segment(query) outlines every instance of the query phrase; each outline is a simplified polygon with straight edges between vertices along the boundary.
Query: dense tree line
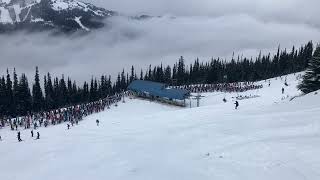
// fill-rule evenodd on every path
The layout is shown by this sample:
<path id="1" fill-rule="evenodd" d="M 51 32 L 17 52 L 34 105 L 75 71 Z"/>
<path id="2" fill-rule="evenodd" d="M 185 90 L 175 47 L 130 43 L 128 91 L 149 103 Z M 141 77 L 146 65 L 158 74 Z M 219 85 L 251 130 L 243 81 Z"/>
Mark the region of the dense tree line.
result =
<path id="1" fill-rule="evenodd" d="M 102 75 L 99 80 L 95 78 L 91 79 L 90 83 L 84 82 L 82 86 L 78 86 L 75 81 L 73 81 L 69 78 L 65 79 L 63 74 L 61 78 L 56 77 L 52 78 L 50 73 L 46 74 L 43 79 L 43 85 L 42 87 L 38 67 L 36 67 L 34 82 L 31 91 L 26 75 L 22 74 L 19 78 L 14 68 L 12 79 L 8 69 L 6 76 L 2 76 L 0 79 L 0 116 L 9 116 L 13 117 L 22 115 L 26 115 L 31 112 L 36 112 L 74 105 L 82 103 L 92 102 L 123 91 L 125 90 L 128 84 L 136 78 L 130 75 L 130 80 L 128 80 L 129 76 L 125 76 L 123 71 L 114 85 L 111 80 L 111 76 Z"/>
<path id="2" fill-rule="evenodd" d="M 186 65 L 184 57 L 182 57 L 172 66 L 163 67 L 163 65 L 153 67 L 150 65 L 146 72 L 141 71 L 138 77 L 133 66 L 131 67 L 131 71 L 127 74 L 124 69 L 117 77 L 115 82 L 112 82 L 111 76 L 102 75 L 99 79 L 93 77 L 90 82 L 84 82 L 82 86 L 78 86 L 75 81 L 62 75 L 61 78 L 53 77 L 48 73 L 42 78 L 39 73 L 38 66 L 36 69 L 33 85 L 29 87 L 29 82 L 25 74 L 18 76 L 14 68 L 12 76 L 7 69 L 6 75 L 0 78 L 0 116 L 12 116 L 25 115 L 31 112 L 36 112 L 83 103 L 95 101 L 125 90 L 129 83 L 136 79 L 156 81 L 174 85 L 181 85 L 207 83 L 238 82 L 241 81 L 255 81 L 274 77 L 305 70 L 309 61 L 313 55 L 313 44 L 310 42 L 305 45 L 297 49 L 294 47 L 290 51 L 278 49 L 277 53 L 272 56 L 271 54 L 263 55 L 261 53 L 255 58 L 233 58 L 229 61 L 223 60 L 219 58 L 206 62 L 201 62 L 198 58 L 191 65 Z"/>
<path id="3" fill-rule="evenodd" d="M 164 68 L 162 65 L 154 67 L 149 66 L 148 70 L 145 74 L 140 76 L 140 79 L 156 81 L 176 85 L 182 85 L 204 83 L 209 83 L 207 84 L 215 83 L 247 81 L 254 81 L 261 80 L 284 75 L 305 70 L 308 64 L 308 61 L 312 58 L 313 50 L 313 45 L 311 41 L 298 49 L 294 47 L 289 51 L 285 49 L 281 51 L 279 46 L 277 53 L 272 56 L 271 54 L 263 55 L 260 53 L 258 57 L 249 59 L 247 58 L 233 57 L 230 62 L 219 58 L 215 59 L 212 58 L 210 62 L 200 62 L 198 58 L 191 64 L 187 66 L 183 57 L 180 57 L 177 63 L 173 65 L 173 67 L 168 66 Z"/>

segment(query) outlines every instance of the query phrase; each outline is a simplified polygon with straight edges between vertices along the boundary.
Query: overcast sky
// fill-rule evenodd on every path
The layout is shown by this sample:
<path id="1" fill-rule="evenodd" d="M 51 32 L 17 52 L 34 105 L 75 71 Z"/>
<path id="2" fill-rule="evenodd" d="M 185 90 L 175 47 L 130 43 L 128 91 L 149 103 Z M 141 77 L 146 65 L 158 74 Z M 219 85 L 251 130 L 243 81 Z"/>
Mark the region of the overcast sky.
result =
<path id="1" fill-rule="evenodd" d="M 209 0 L 136 0 L 128 2 L 127 0 L 85 0 L 101 6 L 105 8 L 129 14 L 139 14 L 143 13 L 155 15 L 159 15 L 168 14 L 176 16 L 207 16 L 214 17 L 244 14 L 265 22 L 272 21 L 298 24 L 296 23 L 318 25 L 320 24 L 318 12 L 319 13 L 320 0 L 244 0 L 225 0 L 221 1 Z"/>
<path id="2" fill-rule="evenodd" d="M 4 74 L 7 67 L 11 69 L 15 66 L 19 73 L 25 72 L 29 75 L 33 75 L 35 66 L 40 66 L 40 73 L 49 72 L 55 75 L 63 74 L 79 81 L 87 80 L 94 76 L 98 76 L 102 74 L 109 74 L 114 75 L 124 68 L 128 69 L 132 65 L 144 69 L 150 64 L 173 64 L 182 54 L 189 63 L 198 57 L 205 62 L 212 57 L 229 58 L 233 53 L 246 56 L 255 56 L 260 52 L 274 52 L 279 44 L 284 48 L 290 48 L 294 45 L 299 46 L 310 40 L 319 42 L 320 33 L 319 0 L 226 0 L 222 1 L 204 0 L 137 0 L 128 2 L 128 0 L 86 0 L 86 1 L 120 13 L 132 15 L 139 14 L 161 15 L 163 18 L 155 18 L 144 21 L 134 21 L 123 18 L 112 18 L 107 21 L 109 28 L 91 32 L 88 36 L 79 37 L 75 35 L 71 37 L 63 36 L 51 36 L 45 33 L 37 34 L 25 34 L 21 33 L 8 36 L 0 35 L 0 69 Z"/>

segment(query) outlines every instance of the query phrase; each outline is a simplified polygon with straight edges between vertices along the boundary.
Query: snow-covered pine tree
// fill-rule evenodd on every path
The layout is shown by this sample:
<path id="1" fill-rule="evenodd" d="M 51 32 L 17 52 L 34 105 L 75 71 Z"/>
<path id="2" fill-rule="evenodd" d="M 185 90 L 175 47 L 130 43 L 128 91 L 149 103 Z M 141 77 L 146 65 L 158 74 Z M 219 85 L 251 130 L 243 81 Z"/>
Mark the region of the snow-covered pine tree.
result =
<path id="1" fill-rule="evenodd" d="M 305 93 L 309 93 L 320 89 L 320 44 L 318 44 L 312 58 L 309 62 L 306 73 L 305 74 L 303 77 L 303 81 L 301 83 L 298 87 L 301 91 Z"/>

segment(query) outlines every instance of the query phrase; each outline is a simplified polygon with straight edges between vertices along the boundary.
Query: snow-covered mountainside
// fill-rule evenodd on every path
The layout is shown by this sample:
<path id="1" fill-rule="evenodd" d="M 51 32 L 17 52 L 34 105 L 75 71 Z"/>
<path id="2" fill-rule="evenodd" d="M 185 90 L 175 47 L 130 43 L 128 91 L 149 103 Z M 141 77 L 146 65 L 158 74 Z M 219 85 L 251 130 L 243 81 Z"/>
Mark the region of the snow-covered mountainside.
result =
<path id="1" fill-rule="evenodd" d="M 116 12 L 97 7 L 91 4 L 75 0 L 0 0 L 0 32 L 6 32 L 15 30 L 26 29 L 36 30 L 51 29 L 56 28 L 65 31 L 74 31 L 80 29 L 87 31 L 94 28 L 104 27 L 103 19 L 109 17 L 113 16 L 117 14 Z"/>
<path id="2" fill-rule="evenodd" d="M 118 107 L 114 106 L 104 112 L 87 117 L 77 125 L 68 130 L 65 124 L 38 129 L 41 134 L 41 140 L 34 140 L 30 135 L 30 131 L 21 129 L 23 142 L 17 142 L 16 131 L 12 131 L 7 127 L 0 130 L 1 139 L 0 144 L 0 180 L 62 180 L 66 179 L 91 180 L 111 179 L 116 180 L 139 180 L 143 179 L 162 180 L 193 180 L 197 179 L 206 180 L 282 180 L 286 179 L 295 180 L 307 179 L 312 180 L 320 180 L 320 155 L 320 92 L 299 97 L 300 93 L 296 87 L 299 81 L 299 74 L 287 76 L 287 87 L 284 83 L 286 77 L 270 79 L 270 86 L 268 81 L 257 82 L 263 84 L 264 88 L 240 93 L 205 93 L 201 100 L 199 108 L 180 108 L 138 99 L 126 99 L 126 103 L 120 103 Z M 238 111 L 233 108 L 236 97 L 243 100 L 238 100 L 240 104 Z M 96 118 L 100 120 L 99 128 L 95 123 Z M 283 95 L 281 91 L 283 86 L 285 90 Z M 221 100 L 226 97 L 226 104 Z M 197 104 L 193 100 L 192 107 Z"/>

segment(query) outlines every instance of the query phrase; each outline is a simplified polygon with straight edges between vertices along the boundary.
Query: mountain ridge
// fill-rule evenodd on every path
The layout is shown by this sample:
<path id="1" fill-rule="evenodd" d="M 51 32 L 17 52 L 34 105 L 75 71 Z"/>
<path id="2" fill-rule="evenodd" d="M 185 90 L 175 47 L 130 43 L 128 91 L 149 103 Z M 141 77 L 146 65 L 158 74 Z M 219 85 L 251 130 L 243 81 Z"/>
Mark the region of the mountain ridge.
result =
<path id="1" fill-rule="evenodd" d="M 105 26 L 104 19 L 118 15 L 117 12 L 98 7 L 91 4 L 75 0 L 0 0 L 0 33 L 18 30 L 30 30 L 35 31 L 40 30 L 58 29 L 64 32 L 72 32 L 80 30 L 85 31 L 89 31 L 92 29 L 100 28 Z"/>

